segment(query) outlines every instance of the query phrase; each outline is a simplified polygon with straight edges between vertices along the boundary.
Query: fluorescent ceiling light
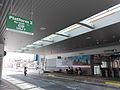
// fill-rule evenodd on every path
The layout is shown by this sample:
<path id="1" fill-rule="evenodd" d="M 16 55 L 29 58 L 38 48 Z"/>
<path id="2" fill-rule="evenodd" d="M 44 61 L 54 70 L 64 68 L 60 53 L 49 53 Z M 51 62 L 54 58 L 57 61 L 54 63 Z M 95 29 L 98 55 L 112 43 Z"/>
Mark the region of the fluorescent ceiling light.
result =
<path id="1" fill-rule="evenodd" d="M 58 35 L 54 34 L 52 34 L 42 39 L 43 40 L 51 40 L 52 39 L 53 41 L 53 37 L 54 38 Z"/>
<path id="2" fill-rule="evenodd" d="M 34 47 L 34 45 L 28 45 L 25 47 L 30 48 Z"/>
<path id="3" fill-rule="evenodd" d="M 120 4 L 116 5 L 108 9 L 108 10 L 112 12 L 116 12 L 120 11 Z"/>
<path id="4" fill-rule="evenodd" d="M 88 18 L 80 22 L 82 22 L 87 21 L 92 22 L 101 18 L 105 17 L 114 13 L 120 11 L 120 4 L 116 5 L 110 8 L 99 13 L 90 17 L 91 18 Z"/>
<path id="5" fill-rule="evenodd" d="M 43 47 L 39 45 L 35 45 L 34 48 L 36 48 L 36 49 L 41 47 Z"/>
<path id="6" fill-rule="evenodd" d="M 42 43 L 44 41 L 39 40 L 33 43 L 34 44 L 38 44 L 38 45 Z"/>
<path id="7" fill-rule="evenodd" d="M 25 47 L 20 49 L 24 50 L 27 50 L 29 48 Z"/>
<path id="8" fill-rule="evenodd" d="M 86 37 L 86 39 L 91 39 L 91 37 Z"/>
<path id="9" fill-rule="evenodd" d="M 46 28 L 45 27 L 41 27 L 40 30 L 46 30 Z"/>
<path id="10" fill-rule="evenodd" d="M 23 50 L 16 50 L 16 52 L 23 52 Z"/>
<path id="11" fill-rule="evenodd" d="M 56 33 L 58 33 L 63 34 L 67 32 L 69 32 L 77 28 L 81 27 L 81 25 L 79 24 L 74 24 L 70 26 Z"/>
<path id="12" fill-rule="evenodd" d="M 41 45 L 37 44 L 31 44 L 33 45 L 28 45 L 25 47 L 30 48 L 36 48 L 43 47 Z"/>

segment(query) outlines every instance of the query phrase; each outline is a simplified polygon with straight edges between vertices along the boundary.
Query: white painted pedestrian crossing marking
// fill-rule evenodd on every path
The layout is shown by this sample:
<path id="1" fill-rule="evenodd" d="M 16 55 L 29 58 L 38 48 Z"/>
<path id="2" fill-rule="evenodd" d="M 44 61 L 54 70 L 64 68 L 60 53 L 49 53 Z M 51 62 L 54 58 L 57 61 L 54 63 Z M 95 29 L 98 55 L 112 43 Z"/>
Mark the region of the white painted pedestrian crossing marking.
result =
<path id="1" fill-rule="evenodd" d="M 65 86 L 70 89 L 76 90 L 76 88 L 68 86 Z"/>
<path id="2" fill-rule="evenodd" d="M 42 88 L 33 88 L 31 89 L 26 89 L 29 90 L 46 90 Z"/>
<path id="3" fill-rule="evenodd" d="M 27 83 L 24 81 L 10 77 L 4 77 L 4 79 L 15 85 L 20 88 L 24 90 L 46 90 L 44 88 L 38 87 L 35 85 L 28 83 Z"/>
<path id="4" fill-rule="evenodd" d="M 27 83 L 23 83 L 21 84 L 17 84 L 15 85 L 22 89 L 27 89 L 36 87 L 37 86 Z"/>

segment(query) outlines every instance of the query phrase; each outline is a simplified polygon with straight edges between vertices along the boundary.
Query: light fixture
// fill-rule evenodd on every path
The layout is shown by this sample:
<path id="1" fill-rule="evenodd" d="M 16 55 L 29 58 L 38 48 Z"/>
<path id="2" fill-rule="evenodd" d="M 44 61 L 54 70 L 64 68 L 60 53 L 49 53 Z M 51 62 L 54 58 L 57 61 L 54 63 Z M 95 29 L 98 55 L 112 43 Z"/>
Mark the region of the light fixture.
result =
<path id="1" fill-rule="evenodd" d="M 42 47 L 43 44 L 33 44 L 25 46 L 30 49 L 31 47 L 31 49 L 34 48 L 38 48 Z"/>
<path id="2" fill-rule="evenodd" d="M 54 37 L 58 36 L 56 34 L 52 34 L 42 39 L 43 40 L 47 40 L 50 41 L 48 40 L 52 41 L 54 38 Z"/>
<path id="3" fill-rule="evenodd" d="M 91 39 L 91 37 L 87 37 L 86 39 L 89 40 L 87 39 Z"/>
<path id="4" fill-rule="evenodd" d="M 17 50 L 14 52 L 22 52 L 24 50 Z"/>
<path id="5" fill-rule="evenodd" d="M 120 4 L 118 4 L 108 9 L 109 11 L 114 13 L 120 11 Z"/>
<path id="6" fill-rule="evenodd" d="M 99 42 L 96 43 L 99 44 Z"/>
<path id="7" fill-rule="evenodd" d="M 94 22 L 92 21 L 94 21 L 104 17 L 112 14 L 116 12 L 120 11 L 120 4 L 116 5 L 110 8 L 99 13 L 88 18 L 82 21 Z"/>
<path id="8" fill-rule="evenodd" d="M 42 45 L 35 45 L 34 48 L 37 48 L 35 49 L 42 47 Z"/>
<path id="9" fill-rule="evenodd" d="M 38 45 L 42 43 L 44 41 L 39 40 L 35 42 L 32 44 L 37 44 Z"/>
<path id="10" fill-rule="evenodd" d="M 34 47 L 35 46 L 31 44 L 32 45 L 28 45 L 25 47 L 30 48 Z"/>
<path id="11" fill-rule="evenodd" d="M 41 27 L 40 30 L 46 30 L 46 28 L 45 27 Z"/>
<path id="12" fill-rule="evenodd" d="M 65 34 L 67 32 L 69 32 L 73 30 L 82 26 L 83 25 L 78 24 L 74 24 L 70 26 L 56 33 Z"/>
<path id="13" fill-rule="evenodd" d="M 23 48 L 20 49 L 22 50 L 27 50 L 29 48 L 25 47 Z"/>

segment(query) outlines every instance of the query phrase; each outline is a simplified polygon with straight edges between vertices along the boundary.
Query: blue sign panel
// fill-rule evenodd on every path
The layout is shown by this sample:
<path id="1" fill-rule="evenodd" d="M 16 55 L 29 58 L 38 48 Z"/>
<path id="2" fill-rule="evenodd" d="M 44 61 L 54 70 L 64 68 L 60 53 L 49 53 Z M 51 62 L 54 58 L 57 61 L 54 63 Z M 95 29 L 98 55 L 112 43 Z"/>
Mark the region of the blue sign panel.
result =
<path id="1" fill-rule="evenodd" d="M 39 65 L 39 60 L 40 58 L 38 54 L 35 54 L 34 59 L 36 62 L 37 60 L 37 65 Z"/>

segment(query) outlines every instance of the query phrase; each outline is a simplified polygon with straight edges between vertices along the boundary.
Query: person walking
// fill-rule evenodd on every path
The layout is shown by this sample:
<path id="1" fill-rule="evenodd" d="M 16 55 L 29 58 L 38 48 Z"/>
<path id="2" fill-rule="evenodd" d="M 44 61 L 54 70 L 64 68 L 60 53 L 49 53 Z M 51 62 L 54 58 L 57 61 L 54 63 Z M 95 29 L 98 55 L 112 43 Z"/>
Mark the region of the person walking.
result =
<path id="1" fill-rule="evenodd" d="M 79 66 L 78 73 L 78 75 L 82 75 L 82 70 Z"/>
<path id="2" fill-rule="evenodd" d="M 27 73 L 27 67 L 24 67 L 24 74 L 26 77 Z"/>

